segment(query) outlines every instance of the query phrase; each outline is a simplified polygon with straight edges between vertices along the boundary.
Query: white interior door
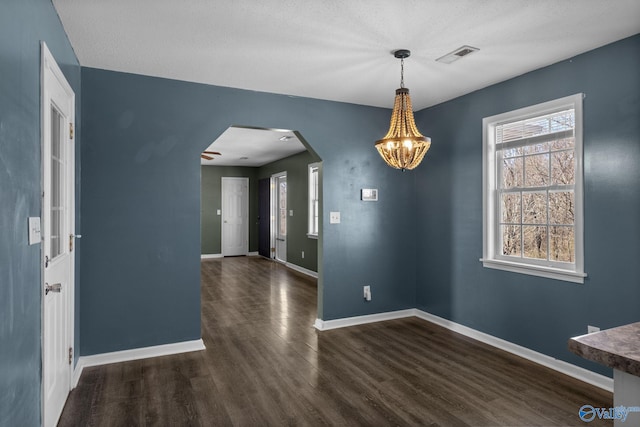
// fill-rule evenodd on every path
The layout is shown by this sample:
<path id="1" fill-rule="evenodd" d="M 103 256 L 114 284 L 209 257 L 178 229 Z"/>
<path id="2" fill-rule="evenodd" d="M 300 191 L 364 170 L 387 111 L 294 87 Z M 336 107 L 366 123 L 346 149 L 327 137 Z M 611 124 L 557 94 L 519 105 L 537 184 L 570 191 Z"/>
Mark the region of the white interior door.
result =
<path id="1" fill-rule="evenodd" d="M 246 255 L 248 252 L 248 189 L 249 183 L 248 178 L 238 178 L 222 177 L 222 256 L 231 256 Z"/>
<path id="2" fill-rule="evenodd" d="M 72 372 L 73 340 L 74 261 L 73 250 L 75 227 L 75 159 L 73 141 L 75 95 L 46 46 L 42 43 L 42 172 L 43 191 L 42 222 L 43 285 L 42 292 L 42 372 L 43 426 L 56 426 L 70 389 Z"/>
<path id="3" fill-rule="evenodd" d="M 274 231 L 275 243 L 275 259 L 282 262 L 287 262 L 287 174 L 285 172 L 272 176 L 274 183 L 274 191 L 272 199 L 273 203 L 274 219 L 273 223 L 275 232 Z"/>

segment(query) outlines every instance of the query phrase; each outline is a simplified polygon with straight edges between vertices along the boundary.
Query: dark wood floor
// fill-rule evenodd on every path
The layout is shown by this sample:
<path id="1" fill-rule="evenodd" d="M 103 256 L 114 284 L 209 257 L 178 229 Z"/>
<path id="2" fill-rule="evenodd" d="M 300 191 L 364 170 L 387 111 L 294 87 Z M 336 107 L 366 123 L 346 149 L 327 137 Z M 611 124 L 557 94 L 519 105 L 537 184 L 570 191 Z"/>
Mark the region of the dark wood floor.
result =
<path id="1" fill-rule="evenodd" d="M 586 425 L 577 416 L 582 404 L 608 408 L 612 406 L 612 394 L 416 318 L 409 318 L 317 333 L 312 325 L 316 317 L 316 281 L 268 260 L 255 257 L 243 257 L 202 261 L 202 334 L 207 350 L 198 352 L 109 365 L 85 369 L 77 388 L 72 391 L 61 418 L 59 426 L 203 426 L 358 425 L 375 426 L 398 425 L 453 426 L 567 426 Z M 588 426 L 600 426 L 613 424 L 594 420 Z"/>

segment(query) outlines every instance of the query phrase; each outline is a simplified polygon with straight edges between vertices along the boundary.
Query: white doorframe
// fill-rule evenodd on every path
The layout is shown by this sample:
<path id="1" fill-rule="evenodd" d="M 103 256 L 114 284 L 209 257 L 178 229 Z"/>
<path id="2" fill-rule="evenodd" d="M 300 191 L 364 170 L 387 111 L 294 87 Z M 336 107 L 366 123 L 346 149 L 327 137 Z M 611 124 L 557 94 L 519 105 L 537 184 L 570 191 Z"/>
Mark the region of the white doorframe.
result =
<path id="1" fill-rule="evenodd" d="M 287 234 L 288 208 L 286 204 L 287 201 L 285 196 L 284 216 L 285 214 L 284 235 L 280 231 L 281 222 L 280 191 L 280 185 L 283 181 L 286 186 L 287 172 L 285 171 L 271 175 L 271 247 L 275 249 L 272 253 L 272 258 L 280 262 L 287 263 L 287 256 L 286 252 L 287 248 Z"/>
<path id="2" fill-rule="evenodd" d="M 249 232 L 249 178 L 245 177 L 222 177 L 221 182 L 221 208 L 222 212 L 221 231 L 221 252 L 223 256 L 230 256 L 247 255 L 249 250 L 248 246 Z M 226 202 L 228 197 L 226 184 L 231 184 L 242 188 L 241 200 L 235 200 L 235 206 L 228 206 Z M 227 231 L 233 231 L 235 244 L 229 246 L 228 238 L 225 238 Z M 227 221 L 233 220 L 237 222 L 239 217 L 241 224 L 228 224 Z M 239 225 L 239 227 L 232 227 L 232 225 Z M 236 206 L 239 201 L 240 206 Z"/>
<path id="3" fill-rule="evenodd" d="M 47 328 L 45 302 L 51 311 L 51 305 L 45 294 L 45 281 L 50 274 L 47 269 L 49 252 L 45 237 L 41 242 L 41 289 L 42 293 L 41 306 L 41 362 L 42 366 L 41 379 L 41 408 L 42 422 L 45 427 L 56 425 L 72 385 L 73 365 L 75 280 L 75 252 L 72 248 L 75 244 L 75 145 L 73 141 L 73 134 L 75 127 L 75 94 L 57 64 L 53 56 L 43 40 L 41 44 L 41 177 L 42 198 L 41 213 L 43 221 L 43 233 L 51 233 L 48 219 L 51 195 L 46 193 L 52 177 L 45 174 L 50 168 L 51 157 L 52 105 L 59 109 L 59 119 L 63 119 L 60 141 L 60 145 L 66 154 L 62 157 L 62 187 L 61 191 L 64 209 L 62 226 L 57 235 L 64 247 L 64 258 L 60 257 L 58 261 L 52 261 L 49 268 L 53 268 L 58 262 L 60 270 L 65 276 L 65 283 L 61 292 L 48 295 L 58 297 L 62 307 L 61 324 L 62 332 L 54 334 Z M 50 363 L 53 352 L 61 363 L 57 365 L 60 394 L 55 397 L 55 401 L 46 398 L 46 388 L 53 370 Z M 56 348 L 55 353 L 48 345 Z"/>

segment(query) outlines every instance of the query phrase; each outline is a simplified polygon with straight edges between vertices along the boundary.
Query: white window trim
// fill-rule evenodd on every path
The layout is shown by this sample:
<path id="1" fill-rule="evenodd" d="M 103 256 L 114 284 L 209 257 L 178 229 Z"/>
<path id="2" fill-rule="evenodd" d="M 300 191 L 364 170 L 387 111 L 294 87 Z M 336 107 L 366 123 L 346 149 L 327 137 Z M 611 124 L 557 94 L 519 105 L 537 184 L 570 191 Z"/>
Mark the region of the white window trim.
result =
<path id="1" fill-rule="evenodd" d="M 584 272 L 583 177 L 583 93 L 578 93 L 570 96 L 489 117 L 483 118 L 483 256 L 480 260 L 484 267 L 578 283 L 583 283 L 586 276 Z M 574 192 L 576 210 L 574 227 L 575 245 L 575 263 L 569 264 L 567 270 L 553 265 L 545 265 L 538 260 L 531 262 L 500 259 L 497 255 L 496 240 L 498 207 L 497 200 L 497 188 L 495 130 L 496 126 L 505 122 L 511 122 L 559 111 L 566 108 L 573 108 L 575 112 L 575 172 L 576 176 Z"/>
<path id="2" fill-rule="evenodd" d="M 311 178 L 311 173 L 313 169 L 317 169 L 318 183 L 318 193 L 320 190 L 319 185 L 320 163 L 316 162 L 308 165 L 308 218 L 307 237 L 311 239 L 318 239 L 318 234 L 319 230 L 315 233 L 311 232 L 312 227 L 312 223 L 314 219 L 313 216 L 312 202 L 311 197 L 313 184 Z M 318 197 L 319 200 L 319 194 Z"/>

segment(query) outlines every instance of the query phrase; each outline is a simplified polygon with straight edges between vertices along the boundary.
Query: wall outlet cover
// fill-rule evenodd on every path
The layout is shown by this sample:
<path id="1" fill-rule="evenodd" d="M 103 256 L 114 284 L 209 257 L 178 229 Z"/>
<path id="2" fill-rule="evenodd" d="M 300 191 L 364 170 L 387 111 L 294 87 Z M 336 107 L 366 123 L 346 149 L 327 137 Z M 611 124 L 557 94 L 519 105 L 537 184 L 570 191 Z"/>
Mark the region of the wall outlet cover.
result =
<path id="1" fill-rule="evenodd" d="M 336 224 L 340 223 L 341 219 L 340 216 L 340 212 L 330 212 L 330 224 Z"/>

